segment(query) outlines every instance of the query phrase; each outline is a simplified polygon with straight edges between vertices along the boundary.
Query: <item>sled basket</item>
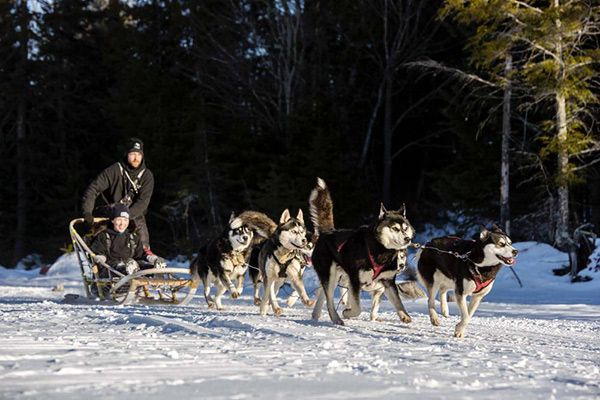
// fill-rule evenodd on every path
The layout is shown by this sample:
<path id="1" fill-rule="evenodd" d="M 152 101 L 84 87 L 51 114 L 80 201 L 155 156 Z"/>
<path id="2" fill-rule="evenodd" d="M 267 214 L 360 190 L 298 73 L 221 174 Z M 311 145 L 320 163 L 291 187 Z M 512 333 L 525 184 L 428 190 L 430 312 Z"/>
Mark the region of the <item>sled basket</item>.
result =
<path id="1" fill-rule="evenodd" d="M 144 269 L 129 275 L 124 274 L 114 269 L 107 264 L 94 262 L 95 255 L 91 250 L 86 242 L 75 229 L 75 225 L 84 221 L 81 217 L 71 221 L 69 227 L 70 234 L 81 271 L 86 294 L 89 299 L 97 298 L 119 304 L 131 304 L 135 303 L 184 305 L 190 302 L 195 295 L 199 282 L 193 279 L 188 268 L 159 268 Z M 106 221 L 106 218 L 94 218 L 94 223 Z"/>

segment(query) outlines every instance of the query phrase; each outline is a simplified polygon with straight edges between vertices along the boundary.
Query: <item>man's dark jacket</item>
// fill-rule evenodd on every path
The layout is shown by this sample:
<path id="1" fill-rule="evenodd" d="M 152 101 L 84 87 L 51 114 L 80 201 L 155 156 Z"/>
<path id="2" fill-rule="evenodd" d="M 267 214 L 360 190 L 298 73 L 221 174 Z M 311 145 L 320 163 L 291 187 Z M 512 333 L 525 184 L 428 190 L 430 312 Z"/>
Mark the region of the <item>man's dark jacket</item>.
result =
<path id="1" fill-rule="evenodd" d="M 139 181 L 140 188 L 138 193 L 133 196 L 133 201 L 129 206 L 131 219 L 134 219 L 145 214 L 147 210 L 153 191 L 154 185 L 154 180 L 152 172 L 145 167 L 145 159 L 137 169 L 133 169 L 126 161 L 114 164 L 103 170 L 95 180 L 89 185 L 84 194 L 82 207 L 83 213 L 92 213 L 94 208 L 96 198 L 102 193 L 106 191 L 107 199 L 110 203 L 116 203 L 122 200 L 130 190 L 131 184 L 123 172 L 122 174 L 119 163 L 134 181 L 141 171 L 145 170 Z"/>

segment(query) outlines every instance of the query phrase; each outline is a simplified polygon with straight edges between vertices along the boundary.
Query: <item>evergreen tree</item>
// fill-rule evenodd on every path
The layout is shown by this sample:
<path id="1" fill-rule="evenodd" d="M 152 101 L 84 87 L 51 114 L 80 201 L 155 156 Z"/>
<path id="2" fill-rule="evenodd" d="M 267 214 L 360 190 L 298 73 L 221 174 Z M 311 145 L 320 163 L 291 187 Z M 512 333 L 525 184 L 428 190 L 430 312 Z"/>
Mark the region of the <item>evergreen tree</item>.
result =
<path id="1" fill-rule="evenodd" d="M 544 144 L 540 151 L 542 158 L 555 153 L 557 157 L 556 179 L 557 193 L 557 215 L 554 241 L 558 247 L 564 249 L 571 248 L 573 242 L 571 236 L 572 227 L 569 222 L 569 187 L 581 178 L 576 173 L 587 166 L 580 161 L 600 148 L 589 127 L 592 106 L 598 103 L 598 93 L 593 91 L 593 83 L 599 72 L 592 65 L 600 60 L 600 53 L 593 41 L 598 32 L 599 7 L 592 1 L 587 0 L 573 1 L 562 3 L 558 0 L 548 2 L 530 1 L 500 1 L 470 2 L 458 0 L 447 0 L 445 11 L 454 13 L 462 24 L 477 24 L 477 29 L 470 41 L 474 62 L 490 71 L 498 70 L 502 65 L 501 59 L 514 56 L 514 62 L 518 69 L 515 79 L 519 79 L 520 85 L 530 99 L 528 106 L 539 108 L 546 105 L 554 108 L 554 118 L 543 123 L 546 134 L 539 135 Z"/>

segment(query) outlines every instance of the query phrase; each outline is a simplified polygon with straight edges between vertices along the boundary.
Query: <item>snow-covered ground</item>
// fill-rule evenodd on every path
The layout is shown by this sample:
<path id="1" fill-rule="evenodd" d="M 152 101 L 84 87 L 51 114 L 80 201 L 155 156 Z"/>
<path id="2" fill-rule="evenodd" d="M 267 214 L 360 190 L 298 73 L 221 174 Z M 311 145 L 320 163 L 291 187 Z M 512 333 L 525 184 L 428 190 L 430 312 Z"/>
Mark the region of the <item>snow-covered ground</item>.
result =
<path id="1" fill-rule="evenodd" d="M 0 398 L 13 399 L 146 399 L 150 398 L 271 399 L 403 399 L 471 398 L 476 399 L 600 399 L 600 274 L 592 268 L 584 273 L 594 278 L 591 282 L 570 284 L 568 277 L 553 277 L 551 270 L 567 263 L 567 256 L 543 244 L 528 242 L 515 245 L 521 252 L 515 269 L 525 286 L 520 288 L 510 270 L 504 267 L 491 292 L 473 318 L 463 339 L 453 338 L 454 325 L 458 322 L 456 305 L 450 304 L 451 317 L 437 327 L 430 326 L 425 299 L 404 302 L 414 321 L 408 325 L 401 323 L 386 300 L 382 307 L 383 322 L 368 321 L 369 297 L 362 298 L 363 312 L 359 319 L 349 320 L 343 328 L 332 325 L 325 311 L 321 322 L 311 321 L 310 310 L 299 304 L 278 316 L 260 317 L 257 306 L 252 305 L 249 286 L 240 300 L 223 299 L 226 311 L 209 310 L 200 294 L 186 307 L 148 306 L 108 306 L 98 302 L 60 303 L 66 293 L 84 294 L 75 258 L 66 255 L 60 258 L 45 277 L 34 271 L 0 269 Z M 310 269 L 306 280 L 309 293 L 315 289 L 317 280 Z M 62 284 L 64 291 L 51 291 Z"/>

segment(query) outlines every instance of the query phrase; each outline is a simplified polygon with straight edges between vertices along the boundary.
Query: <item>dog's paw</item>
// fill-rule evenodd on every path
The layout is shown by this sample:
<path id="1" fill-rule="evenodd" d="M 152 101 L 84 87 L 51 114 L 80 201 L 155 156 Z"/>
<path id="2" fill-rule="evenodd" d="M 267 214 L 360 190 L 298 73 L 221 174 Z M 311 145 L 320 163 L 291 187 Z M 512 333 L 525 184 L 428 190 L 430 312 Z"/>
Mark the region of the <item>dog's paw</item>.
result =
<path id="1" fill-rule="evenodd" d="M 231 293 L 231 297 L 232 299 L 236 299 L 240 297 L 240 293 L 236 290 L 232 290 Z"/>
<path id="2" fill-rule="evenodd" d="M 219 306 L 217 308 L 218 311 L 224 311 L 227 309 L 223 308 L 225 307 Z"/>
<path id="3" fill-rule="evenodd" d="M 310 307 L 314 306 L 315 302 L 314 300 L 309 299 L 305 301 L 303 301 L 303 302 L 306 307 Z"/>
<path id="4" fill-rule="evenodd" d="M 282 314 L 283 312 L 284 311 L 280 308 L 275 308 L 274 310 L 274 314 L 278 316 Z"/>
<path id="5" fill-rule="evenodd" d="M 261 305 L 261 299 L 259 298 L 255 298 L 254 301 L 254 305 L 259 306 Z"/>
<path id="6" fill-rule="evenodd" d="M 463 338 L 466 327 L 460 323 L 456 325 L 455 330 L 454 336 L 457 338 Z"/>
<path id="7" fill-rule="evenodd" d="M 439 326 L 440 324 L 440 320 L 438 315 L 436 314 L 438 313 L 431 313 L 430 311 L 430 320 L 432 325 L 435 326 Z"/>
<path id="8" fill-rule="evenodd" d="M 378 317 L 371 317 L 371 321 L 378 322 L 383 322 L 384 320 L 382 318 Z"/>
<path id="9" fill-rule="evenodd" d="M 211 309 L 215 308 L 215 303 L 213 302 L 209 302 L 208 304 L 208 308 Z"/>
<path id="10" fill-rule="evenodd" d="M 412 322 L 412 318 L 407 314 L 403 313 L 402 312 L 399 316 L 402 322 L 407 323 L 407 324 Z"/>
<path id="11" fill-rule="evenodd" d="M 443 310 L 443 308 L 441 311 L 441 315 L 446 318 L 450 317 L 449 316 L 449 311 L 447 310 Z"/>

